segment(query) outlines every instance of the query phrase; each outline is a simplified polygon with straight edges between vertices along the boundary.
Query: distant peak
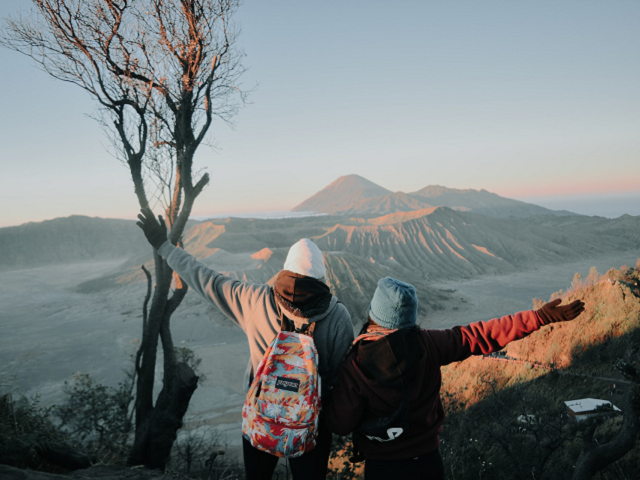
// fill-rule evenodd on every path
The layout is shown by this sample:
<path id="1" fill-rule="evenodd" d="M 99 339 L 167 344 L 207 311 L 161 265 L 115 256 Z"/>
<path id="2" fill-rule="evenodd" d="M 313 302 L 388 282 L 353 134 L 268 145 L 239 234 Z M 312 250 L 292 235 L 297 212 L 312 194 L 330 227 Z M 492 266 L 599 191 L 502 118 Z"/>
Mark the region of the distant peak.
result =
<path id="1" fill-rule="evenodd" d="M 353 178 L 356 179 L 366 180 L 365 178 L 360 175 L 356 174 L 346 174 L 348 175 L 339 176 L 337 180 Z"/>
<path id="2" fill-rule="evenodd" d="M 325 213 L 332 213 L 336 211 L 344 211 L 350 209 L 356 202 L 367 199 L 376 197 L 380 197 L 393 193 L 359 175 L 353 174 L 349 175 L 341 176 L 326 187 L 309 198 L 294 208 L 293 211 L 313 211 Z"/>
<path id="3" fill-rule="evenodd" d="M 364 187 L 372 187 L 385 190 L 384 188 L 377 184 L 359 175 L 355 174 L 348 174 L 350 175 L 345 175 L 338 178 L 327 187 L 335 186 L 340 185 L 350 185 Z"/>

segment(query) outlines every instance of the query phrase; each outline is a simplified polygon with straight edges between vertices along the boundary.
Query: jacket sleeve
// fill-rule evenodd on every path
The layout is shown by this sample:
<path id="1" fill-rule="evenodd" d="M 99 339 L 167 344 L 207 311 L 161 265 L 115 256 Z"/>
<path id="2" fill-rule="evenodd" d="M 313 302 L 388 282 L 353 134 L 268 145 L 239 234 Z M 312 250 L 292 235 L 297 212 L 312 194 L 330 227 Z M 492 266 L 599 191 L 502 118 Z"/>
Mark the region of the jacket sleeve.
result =
<path id="1" fill-rule="evenodd" d="M 350 367 L 353 360 L 350 355 L 342 364 L 338 371 L 338 384 L 333 388 L 330 402 L 328 410 L 328 421 L 331 431 L 339 435 L 347 435 L 354 431 L 365 410 L 366 404 L 366 400 L 360 391 L 359 384 L 356 380 L 354 373 Z"/>
<path id="2" fill-rule="evenodd" d="M 432 340 L 434 352 L 440 365 L 446 365 L 450 363 L 463 360 L 473 355 L 488 354 L 500 350 L 510 342 L 524 338 L 544 325 L 543 321 L 535 311 L 531 310 L 509 315 L 484 322 L 476 322 L 466 326 L 457 326 L 450 329 L 440 330 L 426 330 L 426 334 Z"/>
<path id="3" fill-rule="evenodd" d="M 337 322 L 337 326 L 334 337 L 328 344 L 333 347 L 333 351 L 329 355 L 329 363 L 331 388 L 338 384 L 338 372 L 341 364 L 344 359 L 346 354 L 354 339 L 353 329 L 350 315 L 344 305 L 339 304 L 336 308 L 341 308 L 341 317 L 339 322 Z"/>
<path id="4" fill-rule="evenodd" d="M 177 248 L 167 241 L 159 248 L 159 254 L 165 258 L 169 266 L 200 296 L 217 307 L 224 315 L 237 324 L 244 330 L 264 293 L 265 285 L 253 284 L 228 277 L 212 269 L 181 248 Z"/>

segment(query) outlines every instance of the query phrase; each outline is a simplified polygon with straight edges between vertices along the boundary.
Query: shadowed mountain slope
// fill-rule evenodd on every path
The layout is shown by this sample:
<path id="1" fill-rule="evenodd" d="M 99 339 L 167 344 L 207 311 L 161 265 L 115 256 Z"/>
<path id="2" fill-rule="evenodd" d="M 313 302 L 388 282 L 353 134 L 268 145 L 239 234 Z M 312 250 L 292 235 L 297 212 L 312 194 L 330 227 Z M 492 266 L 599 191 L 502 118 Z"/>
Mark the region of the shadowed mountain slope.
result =
<path id="1" fill-rule="evenodd" d="M 313 211 L 330 214 L 373 215 L 382 215 L 428 208 L 436 206 L 445 206 L 456 210 L 469 211 L 495 217 L 505 217 L 509 216 L 524 217 L 547 214 L 560 215 L 571 215 L 571 212 L 550 210 L 539 206 L 503 197 L 485 190 L 455 189 L 438 186 L 428 186 L 413 193 L 391 192 L 357 175 L 348 175 L 340 178 L 293 209 L 293 211 Z"/>
<path id="2" fill-rule="evenodd" d="M 600 235 L 624 238 L 629 241 L 636 244 L 640 244 L 640 216 L 634 216 L 626 214 L 614 219 L 596 216 L 589 217 L 583 216 L 565 216 L 561 217 L 549 215 L 533 217 L 527 221 L 533 226 L 537 226 L 575 232 L 588 235 Z"/>
<path id="3" fill-rule="evenodd" d="M 85 261 L 125 258 L 143 251 L 149 247 L 146 240 L 133 220 L 107 219 L 74 215 L 36 223 L 32 222 L 18 226 L 0 228 L 0 270 L 18 269 L 64 263 L 77 263 Z"/>

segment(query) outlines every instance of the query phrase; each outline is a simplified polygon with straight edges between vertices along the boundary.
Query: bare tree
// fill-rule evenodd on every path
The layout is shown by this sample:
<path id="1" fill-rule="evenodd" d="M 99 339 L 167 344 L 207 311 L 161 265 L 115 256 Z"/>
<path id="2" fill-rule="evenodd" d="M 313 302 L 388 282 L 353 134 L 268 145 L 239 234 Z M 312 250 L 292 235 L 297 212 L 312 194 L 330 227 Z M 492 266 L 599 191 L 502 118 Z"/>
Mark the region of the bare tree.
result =
<path id="1" fill-rule="evenodd" d="M 57 79 L 75 84 L 86 91 L 97 101 L 100 120 L 110 133 L 120 159 L 128 165 L 140 207 L 149 207 L 150 199 L 161 201 L 171 230 L 168 239 L 178 246 L 195 200 L 209 182 L 208 174 L 197 175 L 193 168 L 194 153 L 205 140 L 215 117 L 229 123 L 245 98 L 237 83 L 244 70 L 241 63 L 243 55 L 235 46 L 236 34 L 229 19 L 238 7 L 238 0 L 32 0 L 35 8 L 30 14 L 7 19 L 0 37 L 0 44 L 31 57 L 39 67 Z M 129 463 L 164 468 L 198 379 L 191 367 L 176 358 L 169 320 L 187 293 L 187 287 L 154 250 L 156 284 L 148 311 L 149 294 L 144 304 L 143 337 L 136 361 L 136 435 Z M 158 341 L 162 342 L 164 371 L 163 386 L 155 402 L 153 390 Z"/>

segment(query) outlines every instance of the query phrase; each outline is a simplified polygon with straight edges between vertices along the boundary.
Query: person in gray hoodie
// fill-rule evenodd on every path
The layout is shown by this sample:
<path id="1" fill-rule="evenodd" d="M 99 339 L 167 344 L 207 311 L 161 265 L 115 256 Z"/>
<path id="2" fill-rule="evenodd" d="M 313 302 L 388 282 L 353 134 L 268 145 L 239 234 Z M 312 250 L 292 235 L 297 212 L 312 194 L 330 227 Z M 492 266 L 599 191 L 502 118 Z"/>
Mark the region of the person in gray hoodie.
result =
<path id="1" fill-rule="evenodd" d="M 253 379 L 253 375 L 266 351 L 281 328 L 283 317 L 289 319 L 297 329 L 303 329 L 312 323 L 316 324 L 313 336 L 319 359 L 318 369 L 322 384 L 322 399 L 325 404 L 330 390 L 336 384 L 339 366 L 354 338 L 352 323 L 346 307 L 333 296 L 325 282 L 326 273 L 322 253 L 315 243 L 308 239 L 302 239 L 291 247 L 284 265 L 273 286 L 251 283 L 228 277 L 210 268 L 182 249 L 174 246 L 167 239 L 167 228 L 161 215 L 156 219 L 152 211 L 147 208 L 141 210 L 137 224 L 143 231 L 148 241 L 166 261 L 169 266 L 200 296 L 215 306 L 228 318 L 242 329 L 247 336 L 250 348 L 250 358 L 244 382 L 246 392 Z M 289 460 L 294 480 L 307 479 L 325 479 L 331 442 L 331 433 L 322 414 L 316 448 L 303 455 Z M 243 436 L 243 453 L 247 480 L 270 479 L 279 458 L 253 447 Z"/>

